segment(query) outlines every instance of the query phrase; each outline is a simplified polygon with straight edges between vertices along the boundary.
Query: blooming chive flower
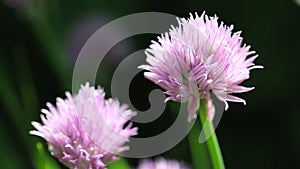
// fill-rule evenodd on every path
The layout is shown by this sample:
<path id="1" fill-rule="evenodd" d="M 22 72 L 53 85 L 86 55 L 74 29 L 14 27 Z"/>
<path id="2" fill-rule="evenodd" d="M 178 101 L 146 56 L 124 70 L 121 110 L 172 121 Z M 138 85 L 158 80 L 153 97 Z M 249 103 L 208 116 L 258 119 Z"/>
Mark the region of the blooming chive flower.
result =
<path id="1" fill-rule="evenodd" d="M 68 91 L 66 94 L 67 98 L 64 100 L 60 98 L 57 98 L 56 108 L 48 102 L 47 105 L 49 110 L 44 109 L 40 110 L 45 114 L 41 115 L 42 124 L 35 122 L 32 123 L 36 130 L 29 132 L 31 134 L 39 136 L 45 139 L 48 143 L 51 154 L 60 160 L 65 165 L 72 169 L 101 169 L 106 168 L 105 164 L 118 159 L 113 153 L 119 153 L 129 148 L 123 145 L 129 140 L 129 137 L 137 134 L 137 128 L 132 128 L 132 124 L 130 122 L 126 127 L 125 125 L 131 117 L 133 117 L 136 113 L 127 109 L 127 105 L 120 105 L 118 101 L 111 99 L 105 100 L 105 94 L 103 90 L 99 88 L 90 87 L 88 83 L 86 85 L 81 87 L 77 95 L 73 97 Z"/>
<path id="2" fill-rule="evenodd" d="M 189 121 L 195 117 L 199 107 L 199 103 L 200 99 L 206 99 L 207 103 L 211 104 L 210 92 L 214 93 L 218 99 L 225 103 L 225 110 L 229 109 L 227 101 L 247 103 L 244 100 L 231 94 L 245 92 L 255 89 L 252 87 L 244 87 L 240 84 L 249 77 L 250 70 L 263 67 L 254 65 L 253 61 L 257 58 L 254 51 L 251 51 L 249 46 L 242 44 L 241 32 L 232 33 L 233 26 L 228 27 L 221 22 L 219 25 L 217 16 L 209 17 L 204 13 L 199 17 L 196 12 L 195 17 L 191 14 L 189 19 L 178 19 L 179 27 L 172 26 L 169 32 L 158 37 L 158 42 L 154 41 L 146 51 L 148 65 L 143 65 L 139 67 L 148 71 L 144 73 L 144 76 L 166 90 L 167 97 L 166 101 L 171 100 L 181 102 L 188 102 Z M 206 113 L 213 114 L 214 108 L 210 107 L 211 112 Z"/>
<path id="3" fill-rule="evenodd" d="M 190 169 L 185 164 L 177 162 L 178 161 L 171 160 L 167 160 L 163 158 L 161 158 L 154 161 L 150 160 L 143 160 L 139 165 L 137 168 L 138 169 Z"/>

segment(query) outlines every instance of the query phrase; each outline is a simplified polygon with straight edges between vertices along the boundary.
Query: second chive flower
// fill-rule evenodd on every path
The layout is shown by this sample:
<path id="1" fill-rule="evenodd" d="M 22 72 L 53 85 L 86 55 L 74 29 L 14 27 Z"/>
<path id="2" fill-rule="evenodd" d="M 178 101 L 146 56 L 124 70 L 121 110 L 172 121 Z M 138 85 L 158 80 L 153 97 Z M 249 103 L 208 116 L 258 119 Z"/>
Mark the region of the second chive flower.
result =
<path id="1" fill-rule="evenodd" d="M 39 136 L 45 139 L 48 143 L 51 154 L 57 158 L 61 162 L 71 169 L 105 169 L 107 163 L 118 159 L 118 157 L 113 154 L 123 152 L 129 148 L 123 145 L 129 140 L 129 137 L 137 134 L 137 128 L 132 128 L 132 123 L 128 123 L 128 120 L 136 114 L 136 113 L 128 109 L 128 105 L 121 105 L 117 100 L 111 99 L 106 100 L 104 91 L 101 89 L 96 89 L 87 83 L 85 86 L 81 86 L 81 88 L 76 96 L 72 97 L 68 91 L 66 94 L 68 98 L 64 100 L 60 98 L 57 99 L 56 107 L 49 103 L 47 105 L 49 110 L 42 109 L 43 115 L 41 115 L 42 124 L 37 122 L 32 122 L 32 124 L 36 130 L 30 132 L 31 134 Z"/>
<path id="2" fill-rule="evenodd" d="M 218 17 L 209 17 L 203 13 L 200 17 L 195 13 L 195 18 L 192 14 L 189 19 L 178 19 L 179 26 L 171 28 L 169 32 L 164 34 L 158 38 L 158 42 L 152 40 L 152 44 L 146 51 L 148 65 L 143 65 L 138 67 L 147 70 L 145 77 L 157 84 L 165 90 L 169 100 L 188 103 L 189 120 L 194 119 L 199 108 L 200 99 L 205 99 L 208 105 L 212 103 L 210 93 L 211 91 L 221 101 L 225 103 L 225 110 L 228 106 L 227 101 L 247 103 L 244 100 L 233 95 L 235 93 L 240 93 L 250 91 L 254 87 L 245 87 L 240 84 L 249 77 L 250 70 L 258 68 L 262 68 L 262 66 L 258 66 L 253 63 L 257 56 L 254 51 L 251 51 L 249 46 L 242 43 L 241 32 L 232 33 L 233 26 L 228 27 L 222 23 L 218 25 Z M 214 112 L 214 108 L 212 104 L 207 110 L 208 117 L 212 119 Z"/>

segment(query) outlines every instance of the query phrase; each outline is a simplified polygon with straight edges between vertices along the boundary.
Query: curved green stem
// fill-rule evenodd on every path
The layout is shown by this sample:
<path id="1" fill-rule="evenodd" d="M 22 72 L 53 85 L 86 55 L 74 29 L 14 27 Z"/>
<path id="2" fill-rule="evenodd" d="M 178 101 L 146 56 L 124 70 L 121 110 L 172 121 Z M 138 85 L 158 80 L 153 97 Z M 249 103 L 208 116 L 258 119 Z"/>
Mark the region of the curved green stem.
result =
<path id="1" fill-rule="evenodd" d="M 206 141 L 208 150 L 211 160 L 213 168 L 214 169 L 225 169 L 225 167 L 221 151 L 213 125 L 212 121 L 208 120 L 207 121 L 206 107 L 205 102 L 201 102 L 199 112 L 199 114 L 202 126 L 204 126 L 205 123 L 208 123 L 208 127 L 203 127 L 204 134 L 207 136 L 205 137 L 209 136 L 208 140 Z"/>

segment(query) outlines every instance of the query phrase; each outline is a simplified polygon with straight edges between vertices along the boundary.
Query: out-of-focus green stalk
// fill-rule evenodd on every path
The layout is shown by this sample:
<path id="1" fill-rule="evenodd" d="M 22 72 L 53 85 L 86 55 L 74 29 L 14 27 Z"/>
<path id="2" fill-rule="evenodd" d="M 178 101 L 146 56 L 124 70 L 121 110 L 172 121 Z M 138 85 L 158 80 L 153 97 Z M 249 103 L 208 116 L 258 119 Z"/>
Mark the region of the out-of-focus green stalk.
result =
<path id="1" fill-rule="evenodd" d="M 21 141 L 24 142 L 26 147 L 25 148 L 28 152 L 32 153 L 32 149 L 33 147 L 29 139 L 27 139 L 28 137 L 28 127 L 23 127 L 29 125 L 29 123 L 26 119 L 26 115 L 23 110 L 17 95 L 13 89 L 12 85 L 9 78 L 8 78 L 0 62 L 0 77 L 1 81 L 0 86 L 0 98 L 7 111 L 7 113 L 12 121 L 12 123 L 16 126 L 17 130 L 17 135 L 21 136 L 20 137 L 19 140 L 23 140 Z M 29 154 L 29 155 L 33 155 L 34 153 L 33 154 Z"/>
<path id="2" fill-rule="evenodd" d="M 201 101 L 199 110 L 199 114 L 202 126 L 203 126 L 204 123 L 209 123 L 209 125 L 207 128 L 203 128 L 204 134 L 209 135 L 210 133 L 210 136 L 206 142 L 210 157 L 213 167 L 213 169 L 225 169 L 225 167 L 221 151 L 214 129 L 212 121 L 208 120 L 207 121 L 206 106 L 204 101 Z"/>
<path id="3" fill-rule="evenodd" d="M 120 159 L 116 161 L 109 164 L 108 165 L 108 169 L 131 169 L 131 168 L 126 160 L 127 159 L 121 158 Z"/>
<path id="4" fill-rule="evenodd" d="M 38 113 L 38 102 L 37 93 L 34 86 L 34 83 L 32 75 L 31 76 L 30 66 L 25 49 L 20 46 L 16 46 L 12 51 L 12 53 L 15 65 L 15 69 L 14 73 L 16 74 L 17 80 L 17 84 L 20 90 L 21 99 L 22 111 L 23 112 L 14 112 L 15 114 L 19 114 L 19 116 L 23 116 L 22 120 L 25 121 L 25 126 L 20 126 L 25 129 L 25 133 L 27 134 L 30 129 L 30 124 L 31 118 Z M 29 152 L 28 150 L 29 155 L 33 158 L 31 158 L 33 165 L 36 165 L 34 161 L 34 158 L 36 158 L 37 151 L 34 149 L 34 144 L 37 140 L 32 137 L 31 138 L 33 139 L 28 139 L 29 135 L 26 136 L 28 137 L 23 138 L 27 141 L 28 147 L 27 145 Z M 16 125 L 20 125 L 18 122 Z"/>
<path id="5" fill-rule="evenodd" d="M 16 73 L 17 83 L 16 87 L 19 87 L 20 90 L 21 100 L 20 100 L 16 90 L 14 89 L 10 79 L 7 72 L 5 72 L 4 66 L 2 61 L 0 64 L 0 98 L 5 107 L 8 116 L 14 125 L 16 126 L 18 135 L 22 137 L 18 138 L 24 142 L 25 148 L 29 155 L 33 157 L 36 156 L 37 151 L 35 151 L 33 141 L 34 143 L 35 139 L 29 139 L 29 135 L 28 133 L 30 129 L 30 119 L 37 110 L 38 102 L 36 91 L 34 88 L 33 81 L 30 71 L 29 64 L 24 50 L 20 46 L 13 48 L 12 54 L 14 61 L 15 65 L 13 73 Z M 34 165 L 34 158 L 30 158 L 33 165 Z"/>
<path id="6" fill-rule="evenodd" d="M 33 97 L 35 97 L 35 91 L 31 85 L 32 81 L 26 78 L 30 78 L 29 73 L 27 60 L 23 56 L 23 54 L 16 52 L 16 48 L 13 52 L 13 58 L 18 59 L 17 63 L 15 68 L 17 73 L 17 77 L 19 81 L 19 85 L 21 92 L 22 102 L 18 97 L 17 93 L 14 89 L 7 72 L 5 72 L 4 65 L 0 65 L 0 77 L 1 81 L 0 86 L 0 98 L 6 109 L 6 113 L 9 117 L 12 122 L 17 129 L 17 135 L 20 136 L 20 140 L 25 143 L 25 150 L 30 154 L 28 155 L 34 156 L 36 152 L 33 150 L 34 146 L 32 143 L 33 140 L 28 139 L 29 135 L 28 134 L 30 123 L 30 111 L 35 111 L 37 110 L 32 108 L 37 106 L 37 99 Z"/>
<path id="7" fill-rule="evenodd" d="M 61 8 L 60 3 L 62 3 L 58 0 L 53 0 L 49 1 L 44 1 L 44 2 L 47 7 L 48 15 L 46 16 L 50 17 L 50 15 L 52 20 L 54 17 L 53 23 L 55 26 L 56 30 L 56 34 L 61 36 L 64 32 L 64 26 L 65 24 Z"/>
<path id="8" fill-rule="evenodd" d="M 57 35 L 53 29 L 53 27 L 48 20 L 45 13 L 46 10 L 42 3 L 44 2 L 36 1 L 38 2 L 28 4 L 24 8 L 24 12 L 36 36 L 42 47 L 46 53 L 46 58 L 49 64 L 53 70 L 56 74 L 60 81 L 63 86 L 68 89 L 71 87 L 70 81 L 71 79 L 71 75 L 70 66 L 66 58 L 63 54 L 63 49 L 62 44 Z"/>
<path id="9" fill-rule="evenodd" d="M 30 118 L 38 112 L 38 98 L 36 90 L 34 86 L 33 78 L 31 74 L 29 61 L 28 60 L 26 52 L 25 54 L 25 49 L 20 46 L 16 46 L 13 50 L 13 57 L 15 65 L 15 71 L 18 83 L 18 86 L 20 90 L 22 100 L 22 104 L 24 109 L 25 117 L 29 117 Z M 26 118 L 28 123 L 30 119 Z"/>
<path id="10" fill-rule="evenodd" d="M 0 86 L 0 100 L 1 98 L 3 104 L 8 112 L 7 113 L 10 117 L 13 123 L 17 128 L 19 133 L 23 140 L 24 139 L 26 141 L 25 136 L 26 138 L 28 131 L 27 133 L 26 128 L 23 127 L 26 126 L 27 121 L 25 120 L 24 119 L 26 115 L 21 113 L 23 113 L 23 110 L 17 95 L 13 88 L 13 86 L 11 83 L 9 78 L 8 78 L 3 66 L 3 62 L 1 63 L 0 64 L 0 77 L 1 81 Z"/>
<path id="11" fill-rule="evenodd" d="M 38 169 L 58 169 L 60 168 L 54 159 L 47 154 L 49 153 L 46 153 L 44 149 L 42 144 L 39 141 L 36 145 L 37 151 L 38 153 L 36 157 L 35 158 L 35 168 Z"/>
<path id="12" fill-rule="evenodd" d="M 26 165 L 23 159 L 22 161 L 22 156 L 19 152 L 18 154 L 19 150 L 18 147 L 14 144 L 14 140 L 8 136 L 10 131 L 7 130 L 7 126 L 5 126 L 1 121 L 0 124 L 0 138 L 1 152 L 0 154 L 1 168 L 6 169 L 23 169 L 28 167 L 23 167 Z"/>

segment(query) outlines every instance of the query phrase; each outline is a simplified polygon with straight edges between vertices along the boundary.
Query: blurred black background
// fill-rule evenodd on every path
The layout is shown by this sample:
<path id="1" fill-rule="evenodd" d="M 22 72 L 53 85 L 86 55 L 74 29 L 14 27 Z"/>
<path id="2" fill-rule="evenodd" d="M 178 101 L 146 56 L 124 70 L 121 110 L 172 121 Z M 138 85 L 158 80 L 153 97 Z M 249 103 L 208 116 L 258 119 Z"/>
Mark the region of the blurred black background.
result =
<path id="1" fill-rule="evenodd" d="M 90 35 L 106 23 L 125 15 L 140 12 L 161 12 L 168 13 L 181 17 L 188 17 L 190 12 L 197 12 L 201 14 L 204 10 L 209 15 L 217 14 L 221 21 L 228 25 L 233 24 L 235 31 L 243 30 L 244 43 L 250 44 L 259 55 L 256 63 L 265 66 L 264 70 L 255 70 L 251 72 L 251 78 L 243 84 L 247 86 L 256 86 L 255 91 L 239 95 L 247 100 L 247 106 L 230 102 L 230 108 L 225 113 L 217 129 L 217 133 L 227 168 L 232 169 L 267 169 L 300 168 L 300 120 L 299 91 L 300 37 L 300 1 L 284 0 L 255 0 L 249 1 L 227 0 L 171 1 L 108 1 L 94 0 L 90 1 L 28 0 L 1 0 L 0 5 L 0 44 L 0 143 L 0 169 L 21 168 L 28 169 L 34 167 L 29 161 L 33 158 L 34 143 L 43 140 L 29 135 L 28 131 L 33 129 L 30 125 L 30 121 L 39 119 L 39 109 L 44 108 L 47 101 L 54 103 L 56 97 L 64 97 L 64 92 L 71 89 L 71 72 L 78 53 L 81 47 Z M 104 87 L 109 96 L 110 79 L 115 67 L 124 57 L 137 50 L 146 48 L 157 35 L 139 35 L 125 40 L 114 47 L 107 55 L 104 61 L 104 73 L 99 76 L 97 83 Z M 133 103 L 139 110 L 146 110 L 149 106 L 147 93 L 156 86 L 143 78 L 142 74 L 138 74 L 132 84 L 130 94 Z M 182 160 L 191 163 L 186 139 L 177 146 L 165 154 L 169 157 Z M 161 125 L 162 130 L 173 122 L 165 115 L 157 120 L 152 127 L 141 127 L 143 132 L 148 132 L 154 134 L 161 130 L 157 126 Z M 131 159 L 132 166 L 136 164 L 136 159 Z"/>

